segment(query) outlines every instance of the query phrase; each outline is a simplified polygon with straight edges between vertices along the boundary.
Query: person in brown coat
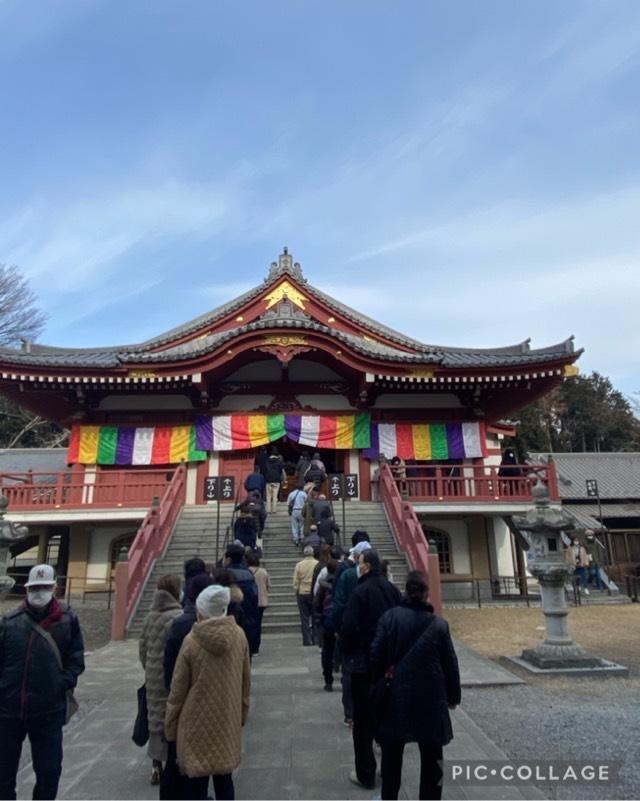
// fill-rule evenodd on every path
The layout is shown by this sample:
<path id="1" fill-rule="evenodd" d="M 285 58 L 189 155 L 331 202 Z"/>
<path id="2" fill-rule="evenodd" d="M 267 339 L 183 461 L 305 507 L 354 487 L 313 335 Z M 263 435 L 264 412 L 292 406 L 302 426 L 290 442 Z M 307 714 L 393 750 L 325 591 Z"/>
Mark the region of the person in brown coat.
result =
<path id="1" fill-rule="evenodd" d="M 167 706 L 165 729 L 167 739 L 177 742 L 177 759 L 181 772 L 190 779 L 190 798 L 206 800 L 209 776 L 213 779 L 216 800 L 234 798 L 232 773 L 241 763 L 241 729 L 248 717 L 250 692 L 250 665 L 247 639 L 233 617 L 226 614 L 230 598 L 229 588 L 214 584 L 201 592 L 196 599 L 198 621 L 185 639 L 177 659 Z"/>
<path id="2" fill-rule="evenodd" d="M 166 639 L 172 621 L 183 612 L 179 600 L 181 582 L 180 575 L 163 575 L 158 582 L 151 609 L 145 621 L 139 643 L 139 657 L 145 672 L 145 683 L 147 696 L 149 731 L 149 740 L 147 752 L 152 761 L 151 784 L 159 784 L 163 764 L 167 759 L 167 745 L 164 735 L 164 723 L 167 694 L 164 679 L 164 658 Z"/>

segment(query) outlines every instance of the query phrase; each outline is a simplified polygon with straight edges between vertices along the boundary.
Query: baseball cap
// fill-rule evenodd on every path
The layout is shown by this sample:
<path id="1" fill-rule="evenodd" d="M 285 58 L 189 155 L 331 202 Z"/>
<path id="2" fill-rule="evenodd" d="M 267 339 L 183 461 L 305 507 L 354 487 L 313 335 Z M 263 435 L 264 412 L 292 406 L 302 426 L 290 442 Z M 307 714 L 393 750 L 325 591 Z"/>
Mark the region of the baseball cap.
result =
<path id="1" fill-rule="evenodd" d="M 29 573 L 28 580 L 24 586 L 27 587 L 43 585 L 56 585 L 56 576 L 53 567 L 47 564 L 41 564 L 33 567 Z"/>
<path id="2" fill-rule="evenodd" d="M 354 547 L 350 551 L 350 557 L 352 558 L 359 555 L 364 552 L 371 549 L 372 545 L 366 541 L 361 541 Z"/>

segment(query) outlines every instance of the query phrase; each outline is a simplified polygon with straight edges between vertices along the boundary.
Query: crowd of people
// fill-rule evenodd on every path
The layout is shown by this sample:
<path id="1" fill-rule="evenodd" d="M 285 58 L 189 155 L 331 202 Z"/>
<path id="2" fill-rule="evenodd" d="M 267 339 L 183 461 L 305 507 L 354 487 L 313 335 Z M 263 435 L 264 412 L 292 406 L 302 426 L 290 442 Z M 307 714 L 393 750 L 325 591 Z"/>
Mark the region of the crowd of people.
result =
<path id="1" fill-rule="evenodd" d="M 341 674 L 343 722 L 352 729 L 355 768 L 349 779 L 360 788 L 374 789 L 377 765 L 373 742 L 379 742 L 381 754 L 382 799 L 397 799 L 401 780 L 403 748 L 406 742 L 418 742 L 421 757 L 420 798 L 440 798 L 442 749 L 453 737 L 448 711 L 460 703 L 460 682 L 457 660 L 446 622 L 435 615 L 428 601 L 428 586 L 425 576 L 417 571 L 409 572 L 404 597 L 390 579 L 389 567 L 374 548 L 366 531 L 356 531 L 352 536 L 349 554 L 325 544 L 316 550 L 306 545 L 303 557 L 294 568 L 293 586 L 297 596 L 304 647 L 316 644 L 321 648 L 321 665 L 325 691 L 332 692 L 335 673 Z"/>
<path id="2" fill-rule="evenodd" d="M 287 496 L 293 541 L 304 549 L 292 575 L 304 646 L 319 645 L 324 691 L 332 692 L 336 674 L 341 678 L 343 722 L 352 730 L 355 769 L 349 779 L 361 788 L 374 789 L 377 769 L 374 741 L 381 752 L 382 798 L 398 798 L 405 742 L 418 742 L 421 757 L 420 798 L 440 798 L 442 748 L 452 737 L 448 710 L 461 702 L 457 661 L 446 623 L 433 612 L 424 575 L 410 572 L 403 596 L 393 583 L 388 564 L 378 554 L 365 531 L 354 532 L 348 553 L 340 547 L 330 505 L 320 490 L 327 473 L 318 454 L 303 454 L 295 473 L 300 487 Z M 207 799 L 211 779 L 216 799 L 234 799 L 233 771 L 241 765 L 241 732 L 250 712 L 251 660 L 260 651 L 262 617 L 269 602 L 270 576 L 261 563 L 259 537 L 278 494 L 268 485 L 282 486 L 282 461 L 275 452 L 246 479 L 247 498 L 239 505 L 233 540 L 216 566 L 195 556 L 184 563 L 184 575 L 170 574 L 159 578 L 139 642 L 139 656 L 145 678 L 147 741 L 151 783 L 159 786 L 160 799 Z M 16 777 L 23 740 L 29 736 L 36 778 L 33 798 L 55 798 L 61 771 L 63 726 L 74 709 L 73 689 L 84 668 L 83 641 L 78 619 L 69 607 L 54 597 L 55 573 L 49 565 L 38 565 L 30 572 L 25 603 L 1 619 L 0 638 L 0 798 L 16 798 Z"/>

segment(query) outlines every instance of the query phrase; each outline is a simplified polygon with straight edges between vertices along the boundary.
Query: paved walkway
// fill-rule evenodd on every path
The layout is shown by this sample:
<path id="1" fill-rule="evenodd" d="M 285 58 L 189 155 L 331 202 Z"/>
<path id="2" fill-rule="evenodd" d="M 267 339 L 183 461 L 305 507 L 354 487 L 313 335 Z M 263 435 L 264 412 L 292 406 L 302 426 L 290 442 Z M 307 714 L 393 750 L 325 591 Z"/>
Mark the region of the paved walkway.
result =
<path id="1" fill-rule="evenodd" d="M 351 785 L 347 777 L 353 767 L 350 731 L 343 725 L 339 691 L 329 694 L 323 691 L 318 648 L 302 648 L 298 636 L 269 635 L 264 638 L 261 655 L 254 660 L 251 712 L 244 733 L 244 761 L 236 777 L 237 799 L 369 799 L 374 794 Z M 157 799 L 157 789 L 149 784 L 150 763 L 143 749 L 137 748 L 130 739 L 135 710 L 135 690 L 142 682 L 142 672 L 137 660 L 137 641 L 110 644 L 88 656 L 86 670 L 77 693 L 81 709 L 66 729 L 64 765 L 59 797 L 70 799 Z M 504 753 L 491 742 L 460 708 L 453 713 L 455 738 L 445 752 L 445 759 L 506 759 Z M 521 683 L 514 675 L 458 644 L 464 686 Z M 542 798 L 535 788 L 450 788 L 445 788 L 445 798 L 503 799 Z M 417 747 L 407 746 L 402 798 L 416 797 L 418 781 Z M 33 782 L 27 749 L 19 777 L 19 798 L 30 798 Z"/>

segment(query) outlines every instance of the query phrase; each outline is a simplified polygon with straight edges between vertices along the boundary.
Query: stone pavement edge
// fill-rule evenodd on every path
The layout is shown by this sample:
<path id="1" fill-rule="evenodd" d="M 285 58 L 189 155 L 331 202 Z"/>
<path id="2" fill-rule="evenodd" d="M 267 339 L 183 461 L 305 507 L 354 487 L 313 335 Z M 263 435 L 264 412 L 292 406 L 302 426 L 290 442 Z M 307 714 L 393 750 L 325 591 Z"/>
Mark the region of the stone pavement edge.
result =
<path id="1" fill-rule="evenodd" d="M 265 635 L 260 655 L 253 661 L 251 712 L 243 733 L 243 762 L 235 777 L 237 799 L 370 799 L 374 793 L 354 787 L 347 778 L 353 767 L 351 732 L 343 723 L 338 674 L 333 693 L 324 692 L 318 648 L 301 646 L 299 635 Z M 136 711 L 136 691 L 143 681 L 136 640 L 111 643 L 87 656 L 87 667 L 76 692 L 81 708 L 65 730 L 63 771 L 59 793 L 59 799 L 158 799 L 158 788 L 149 784 L 150 764 L 145 748 L 137 748 L 130 738 Z M 464 713 L 464 690 L 462 707 L 452 714 L 455 738 L 445 750 L 445 759 L 506 760 L 505 754 Z M 463 686 L 497 686 L 522 682 L 517 677 L 457 642 Z M 535 799 L 544 797 L 534 786 L 515 788 L 445 787 L 444 799 Z M 401 798 L 415 798 L 418 785 L 418 754 L 416 745 L 407 746 Z M 18 778 L 18 798 L 30 798 L 34 781 L 26 744 Z"/>

